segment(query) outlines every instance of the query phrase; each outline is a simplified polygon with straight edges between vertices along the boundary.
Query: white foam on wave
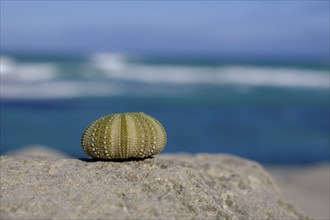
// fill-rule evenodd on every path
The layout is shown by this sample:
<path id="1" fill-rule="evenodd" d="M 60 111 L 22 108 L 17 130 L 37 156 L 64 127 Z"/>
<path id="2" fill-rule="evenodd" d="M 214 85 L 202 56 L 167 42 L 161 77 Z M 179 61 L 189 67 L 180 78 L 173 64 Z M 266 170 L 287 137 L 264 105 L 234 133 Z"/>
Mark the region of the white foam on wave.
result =
<path id="1" fill-rule="evenodd" d="M 20 62 L 8 56 L 2 56 L 0 59 L 1 66 L 0 95 L 1 98 L 14 99 L 46 99 L 69 98 L 85 96 L 117 95 L 120 89 L 114 84 L 107 82 L 101 82 L 77 80 L 69 80 L 61 79 L 61 75 L 65 75 L 65 73 L 60 73 L 60 69 L 57 67 L 58 63 L 53 63 L 37 62 L 33 63 L 29 62 Z"/>
<path id="2" fill-rule="evenodd" d="M 329 88 L 329 74 L 323 71 L 310 70 L 304 69 L 282 68 L 253 67 L 241 66 L 211 67 L 166 66 L 160 66 L 133 64 L 123 66 L 120 70 L 114 71 L 106 65 L 98 65 L 98 63 L 93 63 L 96 69 L 103 71 L 104 75 L 112 79 L 131 81 L 154 84 L 208 84 L 219 85 L 260 86 L 283 87 L 287 87 L 291 88 L 296 87 L 304 88 L 327 89 Z"/>
<path id="3" fill-rule="evenodd" d="M 21 63 L 17 62 L 12 58 L 5 56 L 1 56 L 0 58 L 1 72 L 1 80 L 4 81 L 27 82 L 32 82 L 50 80 L 55 78 L 57 73 L 56 67 L 53 64 L 49 63 Z"/>
<path id="4" fill-rule="evenodd" d="M 118 72 L 124 68 L 126 66 L 127 62 L 126 63 L 127 60 L 125 56 L 120 54 L 110 53 L 100 53 L 93 55 L 90 59 L 93 64 L 99 68 L 107 71 L 108 72 Z"/>
<path id="5" fill-rule="evenodd" d="M 227 84 L 238 84 L 248 86 L 259 86 L 282 87 L 286 87 L 291 88 L 295 87 L 304 88 L 327 89 L 329 88 L 329 75 L 325 72 L 310 70 L 306 70 L 283 68 L 276 68 L 276 69 L 256 67 L 227 67 L 222 70 L 217 76 L 217 82 Z"/>
<path id="6" fill-rule="evenodd" d="M 77 70 L 83 70 L 87 65 L 91 76 L 86 76 L 83 71 L 79 72 L 76 79 L 69 80 L 61 77 L 66 75 L 66 69 L 64 65 L 61 70 L 61 63 L 36 63 L 19 62 L 9 57 L 0 57 L 1 64 L 0 97 L 11 99 L 37 99 L 68 98 L 90 96 L 116 96 L 125 94 L 130 95 L 139 95 L 143 96 L 152 95 L 168 95 L 173 96 L 177 94 L 194 94 L 199 92 L 199 85 L 209 85 L 215 87 L 227 86 L 241 88 L 262 86 L 267 87 L 321 89 L 329 89 L 329 73 L 324 71 L 311 70 L 305 69 L 234 66 L 212 67 L 201 67 L 165 65 L 149 65 L 141 63 L 132 63 L 128 62 L 126 57 L 116 54 L 97 54 L 90 59 L 88 66 L 85 62 L 78 65 Z"/>
<path id="7" fill-rule="evenodd" d="M 64 81 L 50 81 L 46 82 L 32 84 L 23 84 L 19 85 L 15 84 L 2 84 L 0 90 L 0 97 L 8 99 L 50 99 L 73 98 L 89 96 L 115 96 L 121 94 L 121 89 L 116 85 L 104 82 L 86 82 Z"/>

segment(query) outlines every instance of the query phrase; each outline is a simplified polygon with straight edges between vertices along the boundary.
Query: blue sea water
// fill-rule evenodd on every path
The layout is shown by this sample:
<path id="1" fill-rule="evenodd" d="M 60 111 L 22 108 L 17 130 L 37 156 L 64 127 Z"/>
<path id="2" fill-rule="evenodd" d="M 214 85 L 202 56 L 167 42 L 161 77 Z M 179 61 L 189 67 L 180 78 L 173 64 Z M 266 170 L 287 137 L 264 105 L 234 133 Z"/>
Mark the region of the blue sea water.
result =
<path id="1" fill-rule="evenodd" d="M 168 135 L 168 142 L 164 152 L 169 153 L 181 152 L 196 153 L 228 153 L 259 161 L 265 164 L 303 164 L 321 162 L 329 162 L 329 101 L 329 64 L 243 61 L 216 59 L 206 59 L 202 60 L 171 58 L 130 57 L 116 54 L 97 54 L 89 57 L 75 57 L 1 56 L 1 137 L 0 150 L 1 154 L 29 145 L 43 145 L 60 150 L 74 157 L 86 157 L 80 145 L 81 136 L 84 130 L 93 120 L 108 114 L 123 112 L 144 112 L 157 118 L 164 126 Z"/>

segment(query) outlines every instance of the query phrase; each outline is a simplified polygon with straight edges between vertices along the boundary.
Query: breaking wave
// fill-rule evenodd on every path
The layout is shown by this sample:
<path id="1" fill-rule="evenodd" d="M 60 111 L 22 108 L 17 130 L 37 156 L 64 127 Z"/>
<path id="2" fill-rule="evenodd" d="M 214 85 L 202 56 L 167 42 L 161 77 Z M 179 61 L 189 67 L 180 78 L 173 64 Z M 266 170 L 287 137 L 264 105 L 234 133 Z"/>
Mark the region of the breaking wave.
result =
<path id="1" fill-rule="evenodd" d="M 151 93 L 156 95 L 169 94 L 174 95 L 178 92 L 183 91 L 185 87 L 196 88 L 201 85 L 207 85 L 216 88 L 223 86 L 236 87 L 246 87 L 250 88 L 257 87 L 291 88 L 314 89 L 329 89 L 329 73 L 326 71 L 306 69 L 276 67 L 242 66 L 231 66 L 227 65 L 215 67 L 207 66 L 169 65 L 154 65 L 141 62 L 131 62 L 127 57 L 117 54 L 100 53 L 92 56 L 88 59 L 73 63 L 57 61 L 46 61 L 48 62 L 36 61 L 32 62 L 16 60 L 12 57 L 4 56 L 0 57 L 1 65 L 1 97 L 11 99 L 32 99 L 67 98 L 89 96 L 116 96 L 125 94 L 132 95 L 146 95 Z M 198 92 L 198 89 L 193 89 L 192 92 Z M 67 75 L 74 76 L 69 79 Z"/>

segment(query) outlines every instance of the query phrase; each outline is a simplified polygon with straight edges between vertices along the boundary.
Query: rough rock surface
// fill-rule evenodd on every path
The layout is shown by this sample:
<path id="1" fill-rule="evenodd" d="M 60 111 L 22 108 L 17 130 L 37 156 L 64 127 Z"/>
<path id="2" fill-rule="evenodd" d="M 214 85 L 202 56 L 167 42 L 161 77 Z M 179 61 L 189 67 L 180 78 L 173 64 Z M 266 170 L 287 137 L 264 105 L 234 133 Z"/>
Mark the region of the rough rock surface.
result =
<path id="1" fill-rule="evenodd" d="M 268 174 L 256 163 L 240 158 L 227 155 L 217 155 L 201 154 L 196 156 L 186 155 L 164 155 L 137 161 L 97 161 L 86 159 L 73 159 L 39 156 L 1 156 L 1 176 L 0 219 L 137 219 L 234 219 L 309 219 L 305 215 L 286 202 Z"/>

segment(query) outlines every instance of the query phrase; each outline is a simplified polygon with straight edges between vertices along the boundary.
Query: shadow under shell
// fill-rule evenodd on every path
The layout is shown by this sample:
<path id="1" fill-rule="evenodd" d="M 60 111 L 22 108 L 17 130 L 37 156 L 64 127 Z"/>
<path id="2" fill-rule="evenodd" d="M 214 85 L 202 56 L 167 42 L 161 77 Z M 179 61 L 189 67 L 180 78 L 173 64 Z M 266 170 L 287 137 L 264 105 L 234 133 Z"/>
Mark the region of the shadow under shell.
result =
<path id="1" fill-rule="evenodd" d="M 85 162 L 114 162 L 121 163 L 133 161 L 143 161 L 147 159 L 151 159 L 155 157 L 151 156 L 148 156 L 150 157 L 139 158 L 135 158 L 119 159 L 106 159 L 90 158 L 76 158 L 79 160 Z"/>

